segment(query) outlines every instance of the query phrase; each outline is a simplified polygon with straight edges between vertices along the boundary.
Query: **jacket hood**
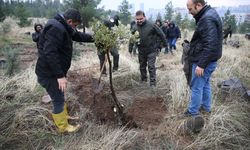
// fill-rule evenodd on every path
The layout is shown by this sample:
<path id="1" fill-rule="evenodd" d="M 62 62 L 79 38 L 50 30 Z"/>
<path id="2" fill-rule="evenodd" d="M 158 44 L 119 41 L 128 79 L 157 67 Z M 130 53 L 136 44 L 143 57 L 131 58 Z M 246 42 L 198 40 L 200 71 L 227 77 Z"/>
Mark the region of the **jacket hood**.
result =
<path id="1" fill-rule="evenodd" d="M 171 27 L 171 25 L 173 29 L 175 27 L 175 23 L 173 21 L 169 23 L 169 27 Z"/>

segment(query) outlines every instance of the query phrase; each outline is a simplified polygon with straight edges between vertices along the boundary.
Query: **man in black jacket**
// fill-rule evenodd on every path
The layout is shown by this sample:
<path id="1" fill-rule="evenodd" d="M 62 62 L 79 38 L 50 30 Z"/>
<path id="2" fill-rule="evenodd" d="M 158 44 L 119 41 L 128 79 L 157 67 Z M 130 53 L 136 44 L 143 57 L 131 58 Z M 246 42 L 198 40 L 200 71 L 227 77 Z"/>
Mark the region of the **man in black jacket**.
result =
<path id="1" fill-rule="evenodd" d="M 190 84 L 191 90 L 191 101 L 189 105 L 188 109 L 185 113 L 186 115 L 190 115 L 194 116 L 199 114 L 199 110 L 202 110 L 208 113 L 212 112 L 211 111 L 211 93 L 210 78 L 212 73 L 216 68 L 217 64 L 217 60 L 221 58 L 222 54 L 222 43 L 223 39 L 222 32 L 222 23 L 220 18 L 218 14 L 211 6 L 207 5 L 204 0 L 187 0 L 187 8 L 190 14 L 195 18 L 196 22 L 196 27 L 190 44 L 189 59 L 192 64 L 192 73 L 191 86 Z"/>
<path id="2" fill-rule="evenodd" d="M 157 52 L 156 49 L 157 44 L 155 42 L 158 36 L 160 38 L 162 43 L 163 43 L 163 47 L 166 47 L 166 38 L 162 30 L 156 25 L 146 20 L 146 17 L 144 12 L 139 10 L 136 13 L 137 30 L 139 33 L 139 37 L 138 48 L 139 56 L 138 54 L 140 66 L 141 78 L 142 82 L 147 82 L 147 70 L 146 68 L 148 64 L 148 69 L 150 77 L 150 86 L 155 88 L 156 84 L 156 69 L 155 65 Z"/>
<path id="3" fill-rule="evenodd" d="M 35 32 L 33 33 L 32 34 L 32 39 L 35 43 L 36 42 L 37 47 L 38 49 L 38 44 L 39 38 L 41 34 L 43 28 L 42 24 L 35 24 L 34 27 Z"/>
<path id="4" fill-rule="evenodd" d="M 73 9 L 69 9 L 63 14 L 57 14 L 53 19 L 49 20 L 45 26 L 43 31 L 40 36 L 38 46 L 38 58 L 35 71 L 38 77 L 38 81 L 46 90 L 50 96 L 52 100 L 53 104 L 53 111 L 52 116 L 54 120 L 55 124 L 60 132 L 73 132 L 79 129 L 80 125 L 74 126 L 67 123 L 69 118 L 67 111 L 64 97 L 64 93 L 67 87 L 67 81 L 66 76 L 71 64 L 72 54 L 72 40 L 80 42 L 93 42 L 93 37 L 85 33 L 81 33 L 76 30 L 76 26 L 81 23 L 81 16 L 78 10 Z"/>

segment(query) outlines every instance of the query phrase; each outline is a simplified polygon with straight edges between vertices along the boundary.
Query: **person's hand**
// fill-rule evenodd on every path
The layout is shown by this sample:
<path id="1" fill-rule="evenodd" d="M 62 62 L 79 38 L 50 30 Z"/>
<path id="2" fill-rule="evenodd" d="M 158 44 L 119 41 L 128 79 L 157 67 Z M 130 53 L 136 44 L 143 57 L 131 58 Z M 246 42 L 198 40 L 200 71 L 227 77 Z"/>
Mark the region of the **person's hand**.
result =
<path id="1" fill-rule="evenodd" d="M 195 70 L 195 74 L 198 76 L 203 76 L 204 74 L 204 69 L 198 66 L 197 66 Z"/>
<path id="2" fill-rule="evenodd" d="M 67 81 L 65 77 L 61 77 L 63 78 L 58 78 L 57 81 L 58 81 L 59 89 L 60 90 L 63 92 L 66 90 L 67 86 Z"/>
<path id="3" fill-rule="evenodd" d="M 99 49 L 103 49 L 104 48 L 104 44 L 100 43 L 96 43 L 95 41 L 95 46 Z"/>

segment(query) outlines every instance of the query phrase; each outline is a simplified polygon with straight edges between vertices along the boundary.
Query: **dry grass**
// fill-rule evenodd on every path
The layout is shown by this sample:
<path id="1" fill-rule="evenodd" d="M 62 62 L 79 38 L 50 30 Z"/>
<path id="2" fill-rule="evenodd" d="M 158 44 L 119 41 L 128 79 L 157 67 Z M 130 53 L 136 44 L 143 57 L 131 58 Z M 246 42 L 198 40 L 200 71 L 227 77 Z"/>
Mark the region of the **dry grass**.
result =
<path id="1" fill-rule="evenodd" d="M 249 103 L 240 98 L 227 101 L 220 99 L 219 89 L 216 85 L 221 81 L 229 78 L 236 77 L 240 78 L 247 87 L 250 87 L 250 48 L 249 41 L 241 39 L 243 45 L 239 49 L 228 46 L 224 46 L 222 59 L 219 62 L 218 67 L 212 77 L 213 95 L 212 114 L 206 118 L 205 128 L 198 134 L 185 136 L 177 134 L 176 130 L 183 120 L 179 118 L 180 114 L 184 112 L 187 107 L 189 98 L 189 90 L 186 84 L 186 80 L 182 71 L 182 66 L 180 62 L 181 52 L 180 40 L 178 43 L 178 49 L 173 56 L 161 54 L 156 61 L 159 68 L 163 63 L 164 67 L 157 70 L 157 90 L 156 94 L 164 98 L 168 111 L 163 122 L 159 126 L 148 131 L 139 129 L 131 129 L 112 127 L 105 125 L 100 125 L 90 120 L 84 120 L 85 116 L 90 113 L 88 109 L 83 106 L 76 101 L 77 97 L 71 93 L 66 94 L 67 100 L 80 106 L 80 111 L 75 114 L 80 116 L 83 127 L 80 131 L 74 134 L 66 135 L 57 134 L 50 117 L 51 105 L 45 105 L 40 103 L 41 96 L 44 94 L 44 90 L 37 84 L 34 72 L 34 68 L 29 68 L 11 78 L 0 76 L 0 96 L 1 100 L 0 107 L 0 148 L 7 149 L 83 149 L 94 150 L 101 149 L 105 150 L 116 149 L 146 149 L 150 150 L 165 149 L 249 149 L 250 145 L 249 131 L 250 117 L 250 108 Z M 119 73 L 114 73 L 114 81 L 115 87 L 118 91 L 118 98 L 129 105 L 134 97 L 142 96 L 150 93 L 149 86 L 141 87 L 139 81 L 140 77 L 137 57 L 131 57 L 127 52 L 127 47 L 122 44 L 120 54 L 120 68 Z M 80 58 L 72 63 L 71 70 L 85 69 L 87 71 L 92 71 L 96 78 L 99 74 L 99 61 L 95 49 L 82 54 Z M 243 35 L 236 35 L 237 38 Z M 108 82 L 108 78 L 103 79 Z"/>

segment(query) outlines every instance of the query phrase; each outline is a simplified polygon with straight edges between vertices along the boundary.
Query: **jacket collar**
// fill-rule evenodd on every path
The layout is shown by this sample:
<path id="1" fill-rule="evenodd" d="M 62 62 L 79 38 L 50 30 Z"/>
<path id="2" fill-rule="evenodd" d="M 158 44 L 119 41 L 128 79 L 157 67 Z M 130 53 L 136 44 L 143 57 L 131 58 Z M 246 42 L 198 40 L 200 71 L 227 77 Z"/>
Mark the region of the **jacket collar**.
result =
<path id="1" fill-rule="evenodd" d="M 196 21 L 196 25 L 200 19 L 207 10 L 211 8 L 211 6 L 209 5 L 205 5 L 200 11 L 200 12 L 196 15 L 194 17 Z"/>
<path id="2" fill-rule="evenodd" d="M 56 14 L 54 18 L 55 19 L 61 23 L 65 28 L 70 35 L 72 35 L 74 33 L 74 29 L 67 23 L 63 15 L 64 14 Z"/>
<path id="3" fill-rule="evenodd" d="M 139 27 L 141 27 L 145 25 L 148 21 L 146 20 L 140 25 L 138 24 Z"/>

